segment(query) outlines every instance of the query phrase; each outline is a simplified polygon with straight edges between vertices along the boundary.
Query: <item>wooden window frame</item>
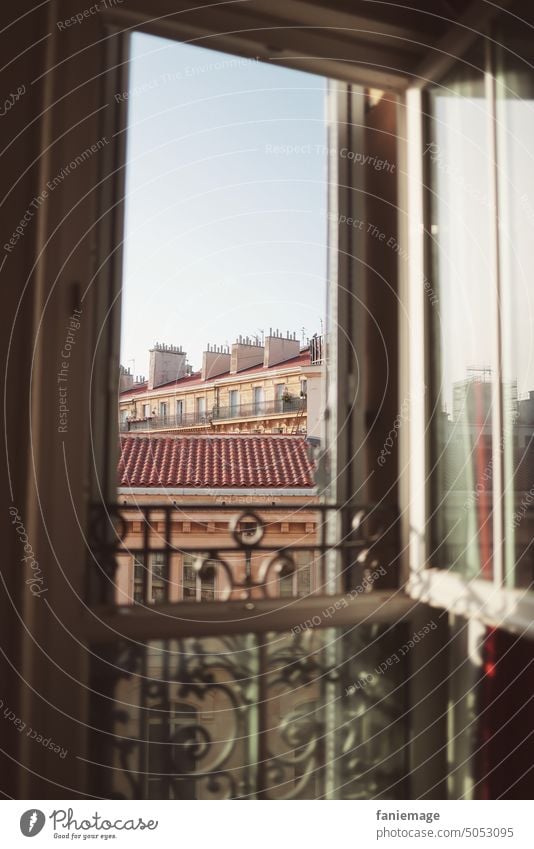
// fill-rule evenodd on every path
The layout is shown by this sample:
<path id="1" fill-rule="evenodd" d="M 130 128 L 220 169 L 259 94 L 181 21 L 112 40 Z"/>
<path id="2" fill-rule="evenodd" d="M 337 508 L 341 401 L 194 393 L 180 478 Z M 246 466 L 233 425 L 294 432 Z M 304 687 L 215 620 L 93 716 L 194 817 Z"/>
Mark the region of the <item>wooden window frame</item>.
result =
<path id="1" fill-rule="evenodd" d="M 61 230 L 55 247 L 57 254 L 72 259 L 65 273 L 46 260 L 39 267 L 37 311 L 47 303 L 46 338 L 59 337 L 70 308 L 83 293 L 88 323 L 86 350 L 95 351 L 92 361 L 86 360 L 74 396 L 77 406 L 78 444 L 92 446 L 70 480 L 70 489 L 62 501 L 49 500 L 50 526 L 62 543 L 52 555 L 42 559 L 46 565 L 63 560 L 73 564 L 70 580 L 80 600 L 85 596 L 87 560 L 93 566 L 85 537 L 87 497 L 112 502 L 115 498 L 118 431 L 114 374 L 119 370 L 120 323 L 126 107 L 114 94 L 127 90 L 128 55 L 125 34 L 139 29 L 187 41 L 188 32 L 180 30 L 179 21 L 166 26 L 154 18 L 154 10 L 147 1 L 135 4 L 139 11 L 116 9 L 88 19 L 83 25 L 84 50 L 69 30 L 53 34 L 47 62 L 48 83 L 42 175 L 54 174 L 83 144 L 89 128 L 114 141 L 66 186 L 66 195 L 52 215 L 44 219 L 40 231 L 40 248 L 46 247 L 63 215 L 77 209 L 80 198 L 94 192 L 94 203 L 89 223 L 86 209 L 82 211 L 94 237 L 73 254 L 71 230 Z M 349 339 L 361 362 L 365 362 L 365 326 L 360 313 L 354 314 L 351 298 L 361 296 L 357 256 L 364 251 L 362 238 L 330 222 L 328 263 L 330 327 L 336 338 L 330 342 L 327 428 L 333 468 L 343 472 L 334 475 L 329 495 L 345 504 L 359 488 L 364 470 L 362 456 L 352 450 L 367 437 L 365 402 L 351 403 L 348 420 L 345 387 L 354 395 L 354 372 L 350 365 Z M 80 648 L 74 653 L 71 644 L 58 647 L 54 660 L 59 669 L 51 686 L 63 696 L 44 710 L 39 693 L 27 692 L 25 707 L 28 720 L 40 718 L 38 725 L 79 752 L 82 761 L 72 758 L 72 766 L 57 765 L 42 783 L 43 754 L 26 747 L 21 798 L 45 798 L 57 774 L 58 788 L 86 790 L 79 725 L 66 730 L 61 715 L 62 707 L 79 715 L 82 726 L 87 715 L 87 687 L 90 680 L 86 644 L 108 639 L 116 615 L 123 634 L 140 639 L 165 637 L 161 630 L 163 619 L 146 609 L 134 610 L 127 618 L 116 610 L 106 620 L 87 607 L 83 616 L 67 616 L 57 630 L 66 627 Z M 417 627 L 426 610 L 399 592 L 378 593 L 350 601 L 334 624 L 340 627 L 364 622 L 395 622 L 407 619 Z M 333 84 L 328 98 L 329 120 L 336 123 L 336 146 L 363 147 L 363 101 L 360 90 L 346 83 Z M 224 633 L 253 630 L 256 614 L 269 611 L 272 630 L 288 630 L 297 617 L 314 616 L 325 601 L 312 597 L 297 614 L 278 609 L 276 603 L 258 602 L 253 613 L 239 603 L 226 603 L 217 628 Z M 362 171 L 330 153 L 330 192 L 338 214 L 353 215 Z M 55 480 L 54 466 L 62 457 L 46 450 L 55 429 L 39 406 L 46 383 L 34 401 L 33 431 L 37 448 L 37 470 L 41 479 Z M 432 734 L 425 733 L 432 698 L 414 727 L 418 741 L 412 746 L 413 763 L 421 767 L 413 789 L 428 786 L 429 771 L 441 775 L 442 763 L 423 768 Z M 81 88 L 78 116 L 61 106 L 62 93 L 70 92 L 74 81 L 64 73 L 75 55 Z M 48 622 L 33 602 L 27 612 L 33 639 L 46 645 Z M 49 533 L 38 521 L 42 505 L 34 496 L 28 509 L 37 539 L 45 549 Z M 60 620 L 63 613 L 64 575 L 50 570 L 51 598 L 55 592 Z M 228 50 L 228 43 L 209 32 L 189 41 Z M 312 60 L 308 69 L 331 77 L 335 63 Z M 35 383 L 38 387 L 46 355 L 44 344 L 37 345 Z M 39 662 L 39 654 L 29 641 L 25 664 L 30 674 Z M 204 634 L 212 606 L 199 604 L 198 609 L 199 628 Z M 71 10 L 66 0 L 59 0 L 50 13 L 67 19 Z M 428 663 L 434 651 L 430 638 L 417 652 L 421 660 Z M 72 687 L 65 685 L 65 670 L 72 670 L 77 684 L 75 704 Z M 49 305 L 47 296 L 50 279 L 57 283 L 57 296 Z M 72 499 L 81 511 L 65 522 Z M 440 679 L 428 676 L 429 690 Z M 341 531 L 337 526 L 330 529 L 333 536 Z M 47 137 L 55 141 L 46 149 Z"/>

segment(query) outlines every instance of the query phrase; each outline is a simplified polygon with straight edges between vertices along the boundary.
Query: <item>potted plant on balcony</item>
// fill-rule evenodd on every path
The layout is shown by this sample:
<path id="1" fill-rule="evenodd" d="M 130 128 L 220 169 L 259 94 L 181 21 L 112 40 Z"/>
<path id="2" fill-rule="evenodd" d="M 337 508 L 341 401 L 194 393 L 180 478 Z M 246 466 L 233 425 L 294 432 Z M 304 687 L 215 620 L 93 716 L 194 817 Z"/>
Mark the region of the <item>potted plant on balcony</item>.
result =
<path id="1" fill-rule="evenodd" d="M 285 386 L 282 396 L 282 402 L 283 410 L 285 410 L 289 408 L 291 404 L 292 398 L 291 393 L 290 395 L 289 390 Z"/>

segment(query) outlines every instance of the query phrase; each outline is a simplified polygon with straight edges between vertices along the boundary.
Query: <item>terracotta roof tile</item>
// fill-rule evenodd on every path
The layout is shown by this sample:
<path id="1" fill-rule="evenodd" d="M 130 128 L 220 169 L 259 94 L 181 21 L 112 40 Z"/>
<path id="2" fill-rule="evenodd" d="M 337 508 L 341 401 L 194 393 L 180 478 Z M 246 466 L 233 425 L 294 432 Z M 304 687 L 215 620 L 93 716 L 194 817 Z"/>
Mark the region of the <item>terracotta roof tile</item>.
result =
<path id="1" fill-rule="evenodd" d="M 230 436 L 122 437 L 119 467 L 119 486 L 137 488 L 145 487 L 194 488 L 310 488 L 314 486 L 313 465 L 309 458 L 306 441 L 302 437 L 261 435 L 255 436 L 236 435 Z"/>

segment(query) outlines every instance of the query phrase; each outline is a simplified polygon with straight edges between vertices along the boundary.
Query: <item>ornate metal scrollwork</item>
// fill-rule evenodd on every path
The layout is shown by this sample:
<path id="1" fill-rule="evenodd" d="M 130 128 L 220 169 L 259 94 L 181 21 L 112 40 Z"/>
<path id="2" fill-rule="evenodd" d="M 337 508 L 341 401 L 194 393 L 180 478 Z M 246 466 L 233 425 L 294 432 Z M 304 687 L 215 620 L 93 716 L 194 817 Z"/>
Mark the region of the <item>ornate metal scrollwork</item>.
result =
<path id="1" fill-rule="evenodd" d="M 369 664 L 383 659 L 370 636 L 316 628 L 280 634 L 254 633 L 233 637 L 224 634 L 222 625 L 218 636 L 140 643 L 121 642 L 96 650 L 93 673 L 93 755 L 96 792 L 107 797 L 140 798 L 373 798 L 399 783 L 403 760 L 391 754 L 402 736 L 397 720 L 398 695 L 390 695 L 389 683 L 379 680 L 375 697 L 372 688 L 350 697 L 345 691 L 358 672 L 357 663 L 346 661 L 359 651 Z M 119 559 L 132 556 L 142 568 L 144 591 L 148 587 L 146 563 L 156 554 L 158 590 L 175 557 L 188 556 L 190 580 L 216 584 L 217 601 L 279 597 L 283 582 L 295 589 L 303 552 L 322 570 L 328 557 L 339 557 L 338 590 L 351 589 L 369 569 L 382 565 L 389 585 L 397 583 L 390 567 L 396 512 L 382 508 L 316 504 L 292 505 L 291 510 L 316 513 L 316 533 L 312 543 L 277 546 L 270 541 L 269 515 L 281 505 L 115 505 L 112 509 L 95 508 L 92 520 L 92 600 L 112 602 Z M 205 533 L 206 545 L 188 539 L 185 525 L 200 512 L 211 529 Z M 333 544 L 325 529 L 332 511 L 340 515 L 343 531 Z M 376 752 L 367 746 L 367 713 L 372 707 L 377 741 Z M 295 623 L 305 622 L 300 601 L 293 600 Z M 316 581 L 328 607 L 323 570 Z M 213 603 L 214 623 L 220 609 Z"/>
<path id="2" fill-rule="evenodd" d="M 280 545 L 280 533 L 273 542 L 269 520 L 273 511 L 280 513 L 281 505 L 235 506 L 210 503 L 187 505 L 159 504 L 144 505 L 134 504 L 95 507 L 92 516 L 90 541 L 93 558 L 93 574 L 98 584 L 98 591 L 92 593 L 92 600 L 113 602 L 118 558 L 130 557 L 146 566 L 153 554 L 163 558 L 167 575 L 176 557 L 192 556 L 195 560 L 194 569 L 200 581 L 213 569 L 218 587 L 215 600 L 277 597 L 280 581 L 294 575 L 304 559 L 313 571 L 314 594 L 326 594 L 326 559 L 336 557 L 339 561 L 337 592 L 360 584 L 365 571 L 384 566 L 378 586 L 396 586 L 395 557 L 396 512 L 390 508 L 371 506 L 365 507 L 318 504 L 293 504 L 283 508 L 290 518 L 313 526 L 315 530 L 292 543 Z M 200 514 L 217 519 L 217 539 L 208 531 L 190 542 L 191 533 L 182 529 Z M 326 525 L 333 515 L 341 517 L 341 523 L 346 529 L 333 544 L 327 541 Z M 153 598 L 146 598 L 145 603 L 152 604 Z M 226 531 L 220 529 L 226 522 Z"/>
<path id="3" fill-rule="evenodd" d="M 328 631 L 188 639 L 120 649 L 115 662 L 123 664 L 115 683 L 114 696 L 116 707 L 110 715 L 113 724 L 98 751 L 111 759 L 104 771 L 111 780 L 108 795 L 130 798 L 236 798 L 303 799 L 331 797 L 346 798 L 396 798 L 402 793 L 405 764 L 405 731 L 398 718 L 402 715 L 404 670 L 400 668 L 388 678 L 377 676 L 373 685 L 348 694 L 348 681 L 374 668 L 396 641 L 384 626 L 378 631 L 373 627 L 363 633 Z M 332 764 L 326 759 L 333 740 L 335 753 Z"/>

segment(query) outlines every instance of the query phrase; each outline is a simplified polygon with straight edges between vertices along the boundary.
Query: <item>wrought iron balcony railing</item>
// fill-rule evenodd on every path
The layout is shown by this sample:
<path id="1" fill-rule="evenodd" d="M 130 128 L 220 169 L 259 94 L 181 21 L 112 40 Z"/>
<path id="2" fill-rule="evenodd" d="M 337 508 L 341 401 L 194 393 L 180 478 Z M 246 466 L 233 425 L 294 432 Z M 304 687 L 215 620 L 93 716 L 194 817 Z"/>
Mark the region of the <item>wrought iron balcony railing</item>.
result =
<path id="1" fill-rule="evenodd" d="M 377 619 L 390 602 L 380 590 L 397 586 L 396 509 L 388 507 L 316 504 L 311 500 L 299 504 L 215 503 L 95 506 L 91 531 L 92 616 L 97 635 L 91 642 L 91 768 L 93 784 L 103 798 L 156 799 L 408 798 L 407 724 L 402 722 L 409 672 L 403 652 L 394 664 L 389 662 L 410 635 L 405 620 L 414 602 L 408 599 L 394 621 Z M 312 554 L 318 583 L 309 585 L 311 597 L 287 598 L 279 591 L 284 580 L 298 593 L 298 572 L 305 554 Z M 183 588 L 192 591 L 173 604 L 169 594 L 174 560 L 189 557 L 188 574 L 177 572 Z M 127 574 L 139 583 L 138 603 L 117 604 L 117 592 Z M 374 618 L 369 619 L 369 602 L 377 596 Z M 365 608 L 357 628 L 355 606 Z M 287 528 L 273 527 L 285 516 Z M 280 532 L 288 541 L 280 546 Z"/>
<path id="2" fill-rule="evenodd" d="M 323 335 L 319 336 L 315 336 L 310 339 L 310 356 L 312 365 L 321 365 L 324 361 L 324 357 L 325 339 Z"/>
<path id="3" fill-rule="evenodd" d="M 138 420 L 120 421 L 120 433 L 131 432 L 204 426 L 208 429 L 213 422 L 218 422 L 242 419 L 261 418 L 273 416 L 292 415 L 305 412 L 307 407 L 307 399 L 299 397 L 221 407 L 215 407 L 209 412 L 194 412 L 163 416 L 152 416 Z"/>
<path id="4" fill-rule="evenodd" d="M 394 508 L 381 506 L 369 507 L 336 506 L 313 502 L 285 504 L 229 504 L 219 498 L 217 503 L 165 504 L 129 504 L 95 508 L 93 530 L 93 552 L 98 564 L 98 590 L 92 594 L 96 603 L 117 603 L 117 587 L 125 586 L 118 576 L 119 570 L 134 563 L 136 587 L 123 592 L 119 602 L 141 602 L 145 604 L 194 601 L 271 600 L 287 597 L 326 596 L 360 587 L 363 592 L 397 586 L 397 517 Z M 339 533 L 331 542 L 332 521 L 336 522 Z"/>
<path id="5" fill-rule="evenodd" d="M 280 399 L 264 402 L 244 404 L 233 406 L 222 407 L 214 409 L 212 415 L 213 420 L 220 420 L 240 418 L 250 418 L 274 415 L 292 414 L 300 412 L 306 411 L 306 398 L 292 398 Z"/>

